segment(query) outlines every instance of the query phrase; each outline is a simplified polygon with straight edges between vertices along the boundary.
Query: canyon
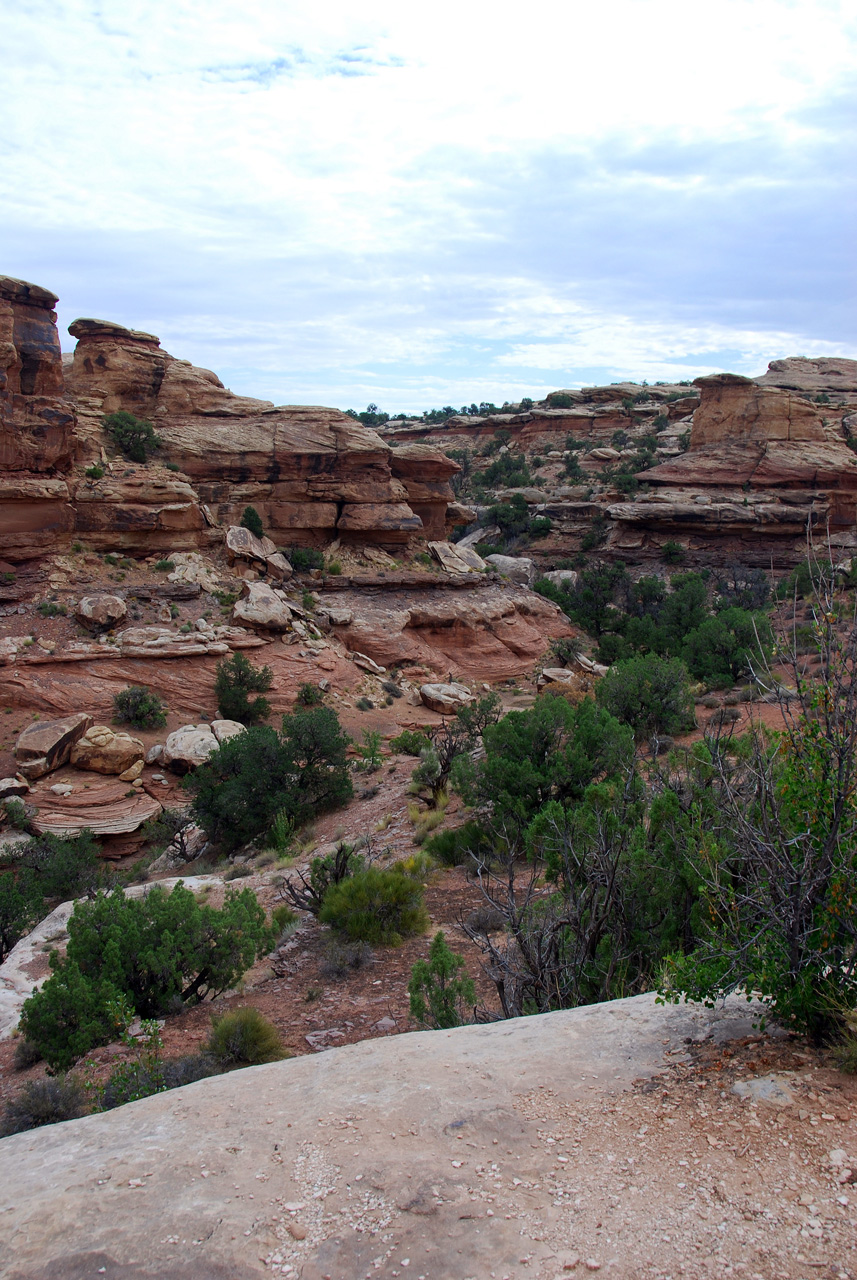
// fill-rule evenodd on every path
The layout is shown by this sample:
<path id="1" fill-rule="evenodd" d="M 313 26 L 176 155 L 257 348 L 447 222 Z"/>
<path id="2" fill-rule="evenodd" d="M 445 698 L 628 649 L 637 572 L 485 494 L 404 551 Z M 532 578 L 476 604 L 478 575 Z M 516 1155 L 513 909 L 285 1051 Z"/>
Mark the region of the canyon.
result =
<path id="1" fill-rule="evenodd" d="M 51 290 L 0 276 L 0 795 L 22 801 L 32 832 L 59 835 L 92 829 L 103 861 L 133 879 L 151 818 L 188 804 L 181 777 L 243 726 L 221 717 L 214 688 L 218 664 L 239 653 L 271 669 L 271 722 L 322 694 L 350 736 L 356 795 L 344 810 L 320 816 L 295 854 L 299 865 L 342 842 L 373 846 L 385 864 L 421 857 L 410 778 L 417 760 L 390 743 L 403 732 L 436 729 L 457 706 L 495 690 L 505 712 L 528 710 L 551 684 L 579 701 L 606 671 L 587 656 L 589 641 L 555 604 L 531 589 L 538 574 L 575 575 L 584 564 L 620 560 L 635 575 L 741 565 L 784 576 L 814 550 L 848 569 L 857 549 L 857 360 L 777 359 L 757 378 L 721 373 L 682 383 L 557 389 L 538 403 L 365 425 L 353 414 L 323 406 L 283 406 L 231 393 L 214 373 L 166 353 L 156 336 L 99 319 L 73 321 L 74 353 L 62 354 Z M 373 957 L 366 969 L 328 978 L 327 931 L 308 917 L 230 993 L 167 1017 L 162 1031 L 168 1055 L 197 1051 L 216 1013 L 250 1001 L 273 1019 L 293 1060 L 232 1073 L 0 1142 L 6 1233 L 0 1269 L 14 1280 L 282 1275 L 315 1280 L 411 1275 L 441 1280 L 605 1273 L 648 1280 L 670 1275 L 847 1276 L 855 1220 L 843 1172 L 857 1168 L 857 1094 L 823 1052 L 780 1032 L 759 1033 L 744 1000 L 717 1010 L 659 1005 L 652 994 L 537 1017 L 409 1035 L 407 975 L 429 946 L 423 935 Z M 67 938 L 68 903 L 18 943 L 0 973 L 0 1100 L 45 1067 L 13 1068 L 13 1033 L 23 999 L 48 973 L 47 951 Z M 283 882 L 272 850 L 250 848 L 208 867 L 198 828 L 186 861 L 168 849 L 139 878 L 182 874 L 218 904 L 238 877 L 270 912 Z M 428 918 L 459 947 L 461 920 L 484 904 L 474 877 L 454 866 L 425 870 Z M 146 730 L 111 728 L 115 696 L 132 685 L 156 692 L 166 703 L 165 724 Z M 159 443 L 145 464 L 124 457 L 103 421 L 121 411 L 152 422 Z M 719 693 L 696 702 L 702 728 L 729 709 L 738 731 L 775 709 Z M 85 1069 L 96 1082 L 137 1050 L 114 1043 L 87 1057 Z M 503 540 L 494 520 L 516 506 L 532 526 Z M 22 836 L 7 820 L 0 830 L 0 858 L 13 867 Z M 497 460 L 528 483 L 483 483 L 478 476 Z M 455 795 L 438 818 L 454 827 L 467 815 Z M 375 736 L 381 765 L 363 773 L 360 755 Z M 494 993 L 488 975 L 469 959 L 481 1001 Z M 262 536 L 241 525 L 247 507 L 256 510 Z"/>

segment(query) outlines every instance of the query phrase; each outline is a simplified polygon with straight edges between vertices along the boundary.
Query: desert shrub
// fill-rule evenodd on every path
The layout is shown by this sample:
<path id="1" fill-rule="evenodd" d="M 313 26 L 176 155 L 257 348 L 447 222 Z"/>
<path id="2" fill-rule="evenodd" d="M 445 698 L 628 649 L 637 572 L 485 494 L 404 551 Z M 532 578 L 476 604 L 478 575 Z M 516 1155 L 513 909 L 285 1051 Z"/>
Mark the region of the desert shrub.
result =
<path id="1" fill-rule="evenodd" d="M 669 540 L 663 544 L 661 551 L 661 555 L 666 564 L 675 565 L 683 563 L 686 557 L 686 551 L 682 544 L 673 540 Z"/>
<path id="2" fill-rule="evenodd" d="M 62 1070 L 92 1048 L 115 1038 L 135 1015 L 153 1019 L 179 1003 L 192 1004 L 228 990 L 273 941 L 263 911 L 251 890 L 228 892 L 222 910 L 198 902 L 193 893 L 180 883 L 169 893 L 157 885 L 142 898 L 128 898 L 119 890 L 77 903 L 68 925 L 69 939 L 65 957 L 50 953 L 51 977 L 24 1003 L 20 1023 L 23 1035 L 35 1045 L 52 1068 Z"/>
<path id="3" fill-rule="evenodd" d="M 589 528 L 581 540 L 581 550 L 587 552 L 600 546 L 605 542 L 609 531 L 608 523 L 605 517 L 598 515 L 592 519 Z"/>
<path id="4" fill-rule="evenodd" d="M 159 559 L 153 566 L 153 571 L 162 572 L 172 572 L 175 568 L 175 563 L 168 559 Z"/>
<path id="5" fill-rule="evenodd" d="M 270 715 L 270 703 L 263 697 L 249 698 L 251 693 L 262 694 L 270 690 L 273 684 L 273 675 L 271 667 L 256 668 L 241 651 L 237 651 L 228 658 L 224 658 L 218 665 L 215 678 L 215 692 L 222 717 L 238 721 L 246 725 L 254 725 Z"/>
<path id="6" fill-rule="evenodd" d="M 456 828 L 443 831 L 429 836 L 423 843 L 423 851 L 431 856 L 443 865 L 454 867 L 466 864 L 471 856 L 487 854 L 490 844 L 487 836 L 477 821 L 471 820 Z"/>
<path id="7" fill-rule="evenodd" d="M 3 1136 L 24 1132 L 39 1127 L 77 1118 L 83 1114 L 87 1108 L 86 1092 L 78 1081 L 66 1076 L 29 1081 L 16 1097 L 6 1102 L 5 1116 L 0 1127 Z"/>
<path id="8" fill-rule="evenodd" d="M 362 696 L 356 700 L 355 707 L 362 711 L 366 711 L 374 709 L 374 704 L 368 697 Z"/>
<path id="9" fill-rule="evenodd" d="M 424 749 L 430 747 L 430 741 L 426 734 L 413 730 L 404 730 L 402 733 L 390 740 L 390 749 L 397 754 L 406 754 L 419 757 Z"/>
<path id="10" fill-rule="evenodd" d="M 851 1030 L 844 1034 L 834 1047 L 834 1055 L 838 1068 L 844 1073 L 853 1075 L 857 1073 L 857 1033 Z"/>
<path id="11" fill-rule="evenodd" d="M 20 872 L 29 874 L 35 890 L 47 901 L 64 901 L 93 891 L 104 880 L 104 866 L 99 857 L 100 845 L 90 829 L 85 829 L 77 836 L 61 837 L 46 833 L 32 837 L 24 847 L 19 860 Z"/>
<path id="12" fill-rule="evenodd" d="M 596 701 L 620 722 L 630 726 L 638 740 L 661 734 L 671 734 L 691 728 L 694 722 L 686 669 L 680 661 L 649 655 L 625 660 L 614 665 L 597 685 Z"/>
<path id="13" fill-rule="evenodd" d="M 294 571 L 299 573 L 324 568 L 324 553 L 316 548 L 303 548 L 293 547 L 285 550 L 285 554 Z"/>
<path id="14" fill-rule="evenodd" d="M 85 476 L 90 479 L 96 481 L 101 479 L 105 474 L 105 468 L 97 463 L 85 470 Z"/>
<path id="15" fill-rule="evenodd" d="M 327 565 L 326 572 L 332 576 L 340 576 L 342 573 L 342 569 L 341 562 L 335 559 L 330 559 Z"/>
<path id="16" fill-rule="evenodd" d="M 240 523 L 242 527 L 246 528 L 256 537 L 260 539 L 264 536 L 264 529 L 262 520 L 258 511 L 255 507 L 248 505 L 243 511 Z"/>
<path id="17" fill-rule="evenodd" d="M 429 790 L 431 807 L 446 808 L 447 788 L 456 762 L 476 749 L 486 728 L 496 723 L 501 713 L 501 703 L 498 695 L 490 693 L 459 708 L 455 716 L 430 730 L 430 745 L 420 752 L 420 763 L 412 775 L 413 788 Z M 424 815 L 422 837 L 432 828 Z"/>
<path id="18" fill-rule="evenodd" d="M 240 878 L 247 878 L 253 874 L 253 868 L 249 863 L 241 862 L 237 862 L 230 865 L 223 874 L 224 881 L 231 881 Z"/>
<path id="19" fill-rule="evenodd" d="M 363 741 L 362 745 L 357 747 L 360 757 L 356 766 L 367 772 L 375 772 L 380 768 L 382 761 L 381 748 L 382 736 L 379 730 L 364 730 L 362 734 Z"/>
<path id="20" fill-rule="evenodd" d="M 394 681 L 390 680 L 382 681 L 382 689 L 391 697 L 395 699 L 400 699 L 403 695 L 402 691 Z"/>
<path id="21" fill-rule="evenodd" d="M 461 1025 L 468 1020 L 467 1013 L 475 1004 L 475 988 L 472 980 L 467 974 L 462 956 L 452 952 L 447 943 L 443 931 L 438 931 L 430 946 L 428 960 L 417 961 L 413 966 L 408 987 L 411 1017 L 425 1027 L 447 1029 Z"/>
<path id="22" fill-rule="evenodd" d="M 17 874 L 11 870 L 0 873 L 0 963 L 2 963 L 15 945 L 44 916 L 43 896 L 39 891 L 31 872 L 24 870 Z"/>
<path id="23" fill-rule="evenodd" d="M 253 1065 L 277 1061 L 291 1055 L 285 1050 L 279 1033 L 274 1025 L 252 1006 L 242 1006 L 223 1015 L 212 1018 L 212 1029 L 206 1047 L 206 1052 L 222 1066 Z"/>
<path id="24" fill-rule="evenodd" d="M 41 601 L 37 606 L 37 611 L 41 616 L 46 618 L 67 615 L 67 610 L 65 606 L 54 601 Z"/>
<path id="25" fill-rule="evenodd" d="M 524 455 L 509 452 L 498 456 L 485 470 L 474 474 L 474 483 L 483 487 L 494 488 L 524 487 L 531 484 L 531 475 Z"/>
<path id="26" fill-rule="evenodd" d="M 193 794 L 192 809 L 197 822 L 228 852 L 266 833 L 281 812 L 297 827 L 315 815 L 345 803 L 354 794 L 347 759 L 348 740 L 333 709 L 322 707 L 296 712 L 283 717 L 280 734 L 268 726 L 256 726 L 222 744 L 204 765 L 186 776 L 184 785 Z"/>
<path id="27" fill-rule="evenodd" d="M 208 1054 L 198 1054 L 160 1061 L 155 1066 L 142 1059 L 122 1064 L 112 1072 L 102 1089 L 99 1105 L 102 1110 L 109 1110 L 157 1093 L 183 1086 L 220 1073 L 222 1067 Z"/>
<path id="28" fill-rule="evenodd" d="M 286 903 L 281 903 L 272 910 L 271 917 L 272 925 L 278 937 L 282 937 L 284 933 L 292 931 L 299 921 L 297 913 Z"/>
<path id="29" fill-rule="evenodd" d="M 139 729 L 152 729 L 165 726 L 167 707 L 158 694 L 145 687 L 130 686 L 114 695 L 114 722 L 131 724 Z"/>
<path id="30" fill-rule="evenodd" d="M 26 1071 L 43 1059 L 39 1049 L 24 1037 L 18 1036 L 16 1039 L 13 1057 L 13 1063 L 15 1071 Z"/>
<path id="31" fill-rule="evenodd" d="M 333 938 L 328 946 L 320 967 L 323 976 L 332 979 L 344 978 L 349 972 L 355 972 L 367 967 L 373 962 L 374 954 L 370 946 L 363 941 L 343 943 L 340 939 Z"/>
<path id="32" fill-rule="evenodd" d="M 303 707 L 309 707 L 321 705 L 324 701 L 324 692 L 319 686 L 311 682 L 304 682 L 299 685 L 296 697 L 296 702 Z"/>
<path id="33" fill-rule="evenodd" d="M 327 892 L 319 917 L 320 921 L 352 940 L 381 945 L 399 945 L 404 938 L 424 932 L 429 922 L 423 903 L 422 887 L 410 877 L 394 869 L 386 870 L 370 867 L 331 887 Z"/>
<path id="34" fill-rule="evenodd" d="M 162 443 L 150 421 L 137 418 L 128 411 L 120 410 L 104 417 L 102 421 L 103 427 L 115 444 L 125 455 L 128 459 L 144 465 L 148 458 Z"/>
<path id="35" fill-rule="evenodd" d="M 10 797 L 0 802 L 2 809 L 10 826 L 14 829 L 23 832 L 28 832 L 32 830 L 30 821 L 25 804 L 18 797 Z"/>

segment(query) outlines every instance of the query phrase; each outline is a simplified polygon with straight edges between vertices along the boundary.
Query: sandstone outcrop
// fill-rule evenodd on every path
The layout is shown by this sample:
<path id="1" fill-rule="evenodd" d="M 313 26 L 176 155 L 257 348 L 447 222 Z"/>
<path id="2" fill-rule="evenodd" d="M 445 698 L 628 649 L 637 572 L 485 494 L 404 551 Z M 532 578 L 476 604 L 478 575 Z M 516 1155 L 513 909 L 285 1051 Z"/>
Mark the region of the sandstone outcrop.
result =
<path id="1" fill-rule="evenodd" d="M 762 564 L 789 564 L 805 557 L 807 533 L 815 531 L 844 552 L 857 546 L 857 457 L 848 444 L 848 415 L 856 407 L 857 361 L 774 361 L 768 373 L 758 380 L 727 374 L 697 379 L 702 398 L 693 415 L 688 450 L 639 475 L 653 491 L 632 501 L 612 504 L 607 511 L 616 525 L 608 544 L 616 552 L 642 550 L 678 536 L 697 558 L 736 559 Z M 836 406 L 826 391 L 820 404 L 807 385 L 829 387 L 834 378 L 843 398 Z"/>
<path id="2" fill-rule="evenodd" d="M 396 546 L 415 534 L 442 538 L 454 499 L 448 480 L 459 468 L 439 450 L 424 443 L 393 450 L 375 432 L 338 410 L 311 406 L 283 406 L 232 394 L 215 374 L 164 352 L 156 336 L 102 320 L 78 319 L 69 327 L 78 344 L 64 368 L 56 326 L 55 295 L 36 285 L 0 276 L 0 487 L 7 485 L 0 528 L 0 553 L 16 562 L 65 547 L 77 536 L 99 550 L 188 552 L 205 545 L 221 527 L 237 524 L 245 505 L 256 505 L 269 532 L 284 545 L 318 545 L 334 540 Z M 124 409 L 153 422 L 163 445 L 145 468 L 110 458 L 116 451 L 101 428 L 104 415 Z M 291 569 L 273 542 L 265 566 L 270 577 L 285 580 Z"/>
<path id="3" fill-rule="evenodd" d="M 52 795 L 39 804 L 38 812 L 32 820 L 33 828 L 40 833 L 48 833 L 62 836 L 75 835 L 85 828 L 102 837 L 126 835 L 137 831 L 142 824 L 161 812 L 161 804 L 143 790 L 129 792 L 128 782 L 106 781 L 64 796 Z"/>
<path id="4" fill-rule="evenodd" d="M 660 1006 L 653 995 L 487 1025 L 385 1037 L 216 1077 L 99 1114 L 7 1138 L 0 1143 L 0 1172 L 5 1190 L 6 1272 L 10 1280 L 76 1280 L 88 1276 L 244 1280 L 266 1276 L 365 1280 L 365 1276 L 420 1275 L 452 1280 L 603 1274 L 621 1277 L 732 1272 L 804 1276 L 850 1256 L 853 1227 L 834 1199 L 843 1192 L 825 1169 L 829 1149 L 852 1150 L 848 1124 L 834 1118 L 799 1139 L 804 1158 L 789 1163 L 769 1134 L 778 1119 L 798 1126 L 797 1107 L 752 1106 L 724 1090 L 715 1100 L 712 1076 L 694 1068 L 693 1052 L 708 1044 L 725 1050 L 752 1033 L 755 1008 L 733 996 L 716 1012 L 692 1005 Z M 800 1227 L 816 1202 L 825 1204 L 824 1242 Z M 818 1074 L 806 1069 L 792 1085 L 810 1089 Z M 780 1178 L 789 1174 L 791 1200 L 785 1201 Z"/>

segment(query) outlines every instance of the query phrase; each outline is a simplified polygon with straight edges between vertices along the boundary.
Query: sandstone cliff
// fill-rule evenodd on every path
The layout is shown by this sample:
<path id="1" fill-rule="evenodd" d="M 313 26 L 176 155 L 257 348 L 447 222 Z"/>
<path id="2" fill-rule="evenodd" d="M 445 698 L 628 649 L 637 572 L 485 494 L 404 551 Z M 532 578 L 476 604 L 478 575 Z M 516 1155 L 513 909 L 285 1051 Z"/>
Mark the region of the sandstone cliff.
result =
<path id="1" fill-rule="evenodd" d="M 442 538 L 452 492 L 448 482 L 459 468 L 439 450 L 419 445 L 394 450 L 375 433 L 338 410 L 311 406 L 280 406 L 230 393 L 215 374 L 163 352 L 156 336 L 104 321 L 80 318 L 69 327 L 78 344 L 72 358 L 62 359 L 56 326 L 55 295 L 34 285 L 4 277 L 0 278 L 0 478 L 4 512 L 0 529 L 0 554 L 14 562 L 65 549 L 78 537 L 94 548 L 140 552 L 189 550 L 221 537 L 216 527 L 237 523 L 246 505 L 255 505 L 275 540 L 286 545 L 325 545 L 333 540 L 396 547 L 414 536 Z M 145 468 L 118 459 L 102 427 L 103 416 L 121 409 L 152 421 L 163 444 Z M 102 479 L 84 475 L 94 464 L 106 468 Z"/>

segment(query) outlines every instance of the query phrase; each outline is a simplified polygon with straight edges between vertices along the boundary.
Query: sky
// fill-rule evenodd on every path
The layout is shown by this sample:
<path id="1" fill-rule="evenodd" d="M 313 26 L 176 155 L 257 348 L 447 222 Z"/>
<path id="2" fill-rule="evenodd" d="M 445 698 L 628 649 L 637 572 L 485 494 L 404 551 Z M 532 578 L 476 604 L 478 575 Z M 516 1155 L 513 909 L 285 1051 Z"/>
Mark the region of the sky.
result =
<path id="1" fill-rule="evenodd" d="M 713 372 L 762 373 L 769 360 L 789 355 L 857 357 L 857 2 L 841 0 L 537 0 L 519 7 L 478 0 L 409 5 L 397 0 L 241 0 L 0 0 L 4 39 L 0 144 L 0 271 L 54 290 L 64 350 L 74 348 L 66 328 L 78 315 L 108 319 L 156 334 L 170 353 L 216 371 L 231 390 L 276 401 L 413 412 L 435 406 L 542 396 L 553 389 L 626 380 L 678 380 Z"/>

